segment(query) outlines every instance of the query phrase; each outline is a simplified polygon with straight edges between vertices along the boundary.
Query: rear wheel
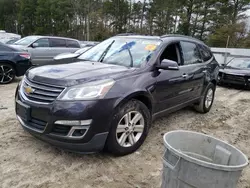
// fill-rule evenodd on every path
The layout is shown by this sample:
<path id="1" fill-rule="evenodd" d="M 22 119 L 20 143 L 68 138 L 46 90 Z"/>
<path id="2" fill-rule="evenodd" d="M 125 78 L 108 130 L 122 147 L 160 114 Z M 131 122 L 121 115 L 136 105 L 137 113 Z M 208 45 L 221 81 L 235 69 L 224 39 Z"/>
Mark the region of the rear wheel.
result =
<path id="1" fill-rule="evenodd" d="M 15 76 L 15 70 L 12 65 L 11 65 L 7 63 L 0 63 L 0 84 L 6 84 L 10 83 L 14 80 Z"/>
<path id="2" fill-rule="evenodd" d="M 119 109 L 113 119 L 110 132 L 106 144 L 106 149 L 110 152 L 116 155 L 120 155 L 120 156 L 129 154 L 137 150 L 143 143 L 147 135 L 151 117 L 150 118 L 150 113 L 146 105 L 141 102 L 137 100 L 131 100 Z"/>
<path id="3" fill-rule="evenodd" d="M 203 95 L 199 103 L 194 106 L 195 110 L 201 113 L 205 113 L 209 112 L 213 104 L 215 93 L 216 86 L 212 83 L 209 83 L 209 84 L 206 89 L 204 96 Z"/>

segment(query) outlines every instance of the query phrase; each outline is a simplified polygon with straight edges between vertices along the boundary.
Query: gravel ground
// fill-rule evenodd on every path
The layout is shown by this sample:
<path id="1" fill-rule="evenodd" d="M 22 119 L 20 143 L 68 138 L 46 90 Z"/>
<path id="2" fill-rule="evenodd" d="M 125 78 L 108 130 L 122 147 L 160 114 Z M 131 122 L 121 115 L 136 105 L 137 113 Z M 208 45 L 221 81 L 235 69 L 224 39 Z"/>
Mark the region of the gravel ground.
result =
<path id="1" fill-rule="evenodd" d="M 179 129 L 198 131 L 212 135 L 226 141 L 242 150 L 246 155 L 250 156 L 250 149 L 249 145 L 250 141 L 250 115 L 250 92 L 241 90 L 222 88 L 217 88 L 215 103 L 210 113 L 204 115 L 196 113 L 190 107 L 169 115 L 154 122 L 147 139 L 141 148 L 136 153 L 123 157 L 113 157 L 103 153 L 88 155 L 81 155 L 63 151 L 36 139 L 23 130 L 15 118 L 14 107 L 14 95 L 16 86 L 19 80 L 17 79 L 14 83 L 0 86 L 0 187 L 6 188 L 15 187 L 54 187 L 66 188 L 70 187 L 99 188 L 111 188 L 115 187 L 126 188 L 151 188 L 160 187 L 161 181 L 162 157 L 164 148 L 163 144 L 162 135 L 169 131 Z M 250 188 L 250 167 L 247 167 L 243 172 L 238 188 Z"/>

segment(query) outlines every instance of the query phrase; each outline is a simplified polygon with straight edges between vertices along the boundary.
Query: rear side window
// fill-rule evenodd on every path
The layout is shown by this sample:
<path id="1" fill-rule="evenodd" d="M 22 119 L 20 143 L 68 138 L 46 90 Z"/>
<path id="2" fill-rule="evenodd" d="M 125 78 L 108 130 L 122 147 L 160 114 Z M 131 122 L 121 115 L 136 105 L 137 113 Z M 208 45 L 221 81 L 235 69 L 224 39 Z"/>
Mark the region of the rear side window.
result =
<path id="1" fill-rule="evenodd" d="M 45 38 L 41 39 L 38 39 L 35 43 L 39 44 L 38 45 L 38 47 L 49 47 L 49 40 Z"/>
<path id="2" fill-rule="evenodd" d="M 67 40 L 67 47 L 72 48 L 80 48 L 80 46 L 78 42 L 73 40 Z"/>
<path id="3" fill-rule="evenodd" d="M 184 65 L 187 65 L 200 63 L 202 62 L 201 59 L 201 55 L 199 51 L 198 47 L 195 43 L 189 42 L 180 42 L 182 50 L 183 57 L 184 63 Z"/>
<path id="4" fill-rule="evenodd" d="M 50 38 L 50 46 L 53 47 L 66 47 L 66 40 L 62 39 L 56 39 L 52 38 L 51 40 Z"/>
<path id="5" fill-rule="evenodd" d="M 14 51 L 14 50 L 6 46 L 0 44 L 0 51 L 9 52 Z"/>
<path id="6" fill-rule="evenodd" d="M 199 45 L 200 49 L 200 52 L 202 56 L 203 61 L 207 61 L 211 59 L 213 56 L 211 50 L 207 47 L 203 45 Z"/>

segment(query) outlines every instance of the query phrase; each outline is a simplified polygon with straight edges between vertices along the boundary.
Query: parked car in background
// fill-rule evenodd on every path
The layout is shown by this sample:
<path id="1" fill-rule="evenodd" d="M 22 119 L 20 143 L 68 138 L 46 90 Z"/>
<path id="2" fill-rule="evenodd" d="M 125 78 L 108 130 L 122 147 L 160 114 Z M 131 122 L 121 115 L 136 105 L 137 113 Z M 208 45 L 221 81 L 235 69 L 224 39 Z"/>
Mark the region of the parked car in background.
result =
<path id="1" fill-rule="evenodd" d="M 0 30 L 0 42 L 3 43 L 7 43 L 9 41 L 14 39 L 17 40 L 21 39 L 21 35 L 20 35 L 13 33 L 7 33 L 6 31 L 2 30 Z"/>
<path id="2" fill-rule="evenodd" d="M 15 39 L 11 39 L 5 42 L 5 44 L 13 44 L 17 41 L 21 39 L 15 38 Z"/>
<path id="3" fill-rule="evenodd" d="M 230 84 L 248 87 L 249 89 L 250 85 L 250 58 L 235 58 L 228 63 L 229 64 L 223 65 L 219 72 L 219 78 L 218 76 L 219 82 L 219 84 Z"/>
<path id="4" fill-rule="evenodd" d="M 100 43 L 101 42 L 93 41 L 80 41 L 81 47 L 92 46 L 94 46 Z"/>
<path id="5" fill-rule="evenodd" d="M 201 41 L 188 37 L 176 35 L 168 35 L 160 37 L 123 34 L 110 38 L 93 47 L 77 58 L 80 62 L 62 65 L 51 65 L 33 68 L 28 71 L 16 91 L 16 110 L 17 118 L 24 129 L 39 138 L 50 143 L 67 150 L 81 152 L 92 152 L 99 151 L 105 148 L 110 152 L 117 155 L 125 155 L 133 152 L 141 146 L 146 138 L 153 119 L 193 104 L 197 111 L 203 113 L 209 112 L 213 103 L 219 69 L 219 65 L 208 47 Z"/>
<path id="6" fill-rule="evenodd" d="M 13 81 L 16 75 L 17 77 L 22 76 L 23 76 L 27 70 L 31 67 L 30 56 L 31 55 L 27 52 L 16 49 L 2 43 L 0 43 L 0 84 L 7 84 Z"/>
<path id="7" fill-rule="evenodd" d="M 67 52 L 74 52 L 80 48 L 80 44 L 78 40 L 67 38 L 58 37 L 42 36 L 30 36 L 20 39 L 12 45 L 10 46 L 20 49 L 28 51 L 31 55 L 32 63 L 34 65 L 43 65 L 53 60 L 54 57 L 59 54 Z"/>

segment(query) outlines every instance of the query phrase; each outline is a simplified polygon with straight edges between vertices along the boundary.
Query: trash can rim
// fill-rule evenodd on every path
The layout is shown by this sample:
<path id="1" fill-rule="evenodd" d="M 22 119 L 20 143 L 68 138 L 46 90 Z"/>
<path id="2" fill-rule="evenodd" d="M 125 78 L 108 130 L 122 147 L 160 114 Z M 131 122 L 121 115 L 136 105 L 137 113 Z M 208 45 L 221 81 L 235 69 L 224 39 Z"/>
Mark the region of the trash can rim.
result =
<path id="1" fill-rule="evenodd" d="M 164 142 L 164 146 L 171 151 L 176 155 L 188 161 L 199 165 L 202 166 L 214 169 L 226 171 L 236 171 L 243 170 L 243 168 L 247 166 L 249 162 L 247 156 L 237 148 L 234 146 L 226 142 L 212 136 L 197 132 L 190 131 L 184 130 L 174 130 L 176 131 L 171 131 L 164 134 L 163 138 Z M 207 162 L 190 156 L 186 154 L 179 151 L 166 142 L 165 138 L 171 134 L 176 133 L 178 132 L 189 133 L 202 135 L 219 141 L 224 143 L 228 145 L 238 151 L 244 158 L 246 162 L 245 163 L 241 165 L 231 166 L 216 164 Z"/>

